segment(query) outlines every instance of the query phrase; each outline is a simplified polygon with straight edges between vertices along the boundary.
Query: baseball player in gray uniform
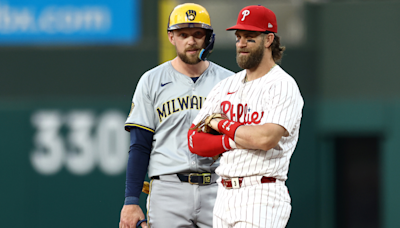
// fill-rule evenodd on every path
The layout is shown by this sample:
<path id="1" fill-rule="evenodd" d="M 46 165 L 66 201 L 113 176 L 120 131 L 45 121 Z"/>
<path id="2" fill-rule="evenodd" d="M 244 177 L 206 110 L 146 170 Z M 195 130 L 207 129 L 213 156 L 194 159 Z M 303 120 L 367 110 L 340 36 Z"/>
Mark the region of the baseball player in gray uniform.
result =
<path id="1" fill-rule="evenodd" d="M 131 133 L 131 143 L 127 171 L 125 197 L 125 203 L 121 211 L 119 228 L 132 228 L 137 226 L 157 228 L 174 227 L 197 227 L 201 228 L 212 227 L 212 212 L 217 192 L 216 176 L 215 169 L 220 164 L 207 157 L 203 157 L 190 153 L 187 143 L 187 130 L 202 107 L 210 90 L 216 84 L 234 73 L 212 62 L 206 60 L 207 55 L 213 50 L 214 36 L 210 21 L 210 17 L 205 8 L 197 4 L 188 3 L 179 5 L 171 12 L 168 27 L 168 33 L 169 41 L 176 47 L 177 57 L 144 73 L 139 81 L 132 100 L 131 110 L 124 128 Z M 145 217 L 138 203 L 146 171 L 151 179 L 150 190 L 147 200 L 147 225 L 144 221 Z"/>
<path id="2" fill-rule="evenodd" d="M 245 7 L 240 11 L 236 25 L 226 30 L 236 30 L 237 63 L 243 70 L 217 84 L 207 97 L 207 101 L 193 122 L 192 127 L 203 121 L 204 117 L 216 113 L 223 113 L 225 117 L 213 119 L 206 125 L 222 134 L 214 135 L 193 129 L 188 131 L 188 142 L 191 152 L 199 155 L 211 157 L 222 153 L 220 165 L 215 172 L 221 177 L 218 181 L 219 185 L 218 195 L 214 209 L 214 228 L 282 228 L 286 226 L 291 212 L 291 199 L 285 184 L 289 167 L 290 159 L 298 141 L 300 124 L 304 102 L 299 89 L 295 80 L 276 63 L 280 61 L 284 50 L 280 45 L 280 39 L 277 35 L 277 23 L 275 14 L 269 9 L 259 5 Z"/>

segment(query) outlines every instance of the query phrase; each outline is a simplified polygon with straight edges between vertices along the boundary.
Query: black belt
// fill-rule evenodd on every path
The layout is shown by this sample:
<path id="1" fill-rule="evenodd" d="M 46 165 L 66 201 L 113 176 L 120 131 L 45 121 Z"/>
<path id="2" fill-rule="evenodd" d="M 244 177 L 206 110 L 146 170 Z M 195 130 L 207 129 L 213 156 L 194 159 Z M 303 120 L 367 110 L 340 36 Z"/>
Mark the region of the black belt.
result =
<path id="1" fill-rule="evenodd" d="M 177 174 L 178 178 L 183 182 L 188 182 L 191 184 L 204 185 L 208 185 L 216 182 L 212 182 L 212 173 L 190 173 L 189 175 L 179 174 Z M 152 179 L 160 179 L 160 177 L 158 176 L 153 176 Z"/>

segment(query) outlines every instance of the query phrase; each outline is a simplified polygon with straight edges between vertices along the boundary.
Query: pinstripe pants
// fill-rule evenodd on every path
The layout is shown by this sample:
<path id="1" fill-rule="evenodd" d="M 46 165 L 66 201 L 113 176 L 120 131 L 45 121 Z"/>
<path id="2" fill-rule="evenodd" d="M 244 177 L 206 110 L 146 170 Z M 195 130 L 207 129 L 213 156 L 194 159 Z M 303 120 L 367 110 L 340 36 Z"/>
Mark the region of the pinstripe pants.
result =
<path id="1" fill-rule="evenodd" d="M 219 179 L 217 197 L 213 212 L 213 228 L 284 228 L 286 225 L 289 219 L 291 211 L 291 199 L 288 192 L 288 190 L 283 181 L 277 181 L 277 183 L 252 183 L 244 181 L 241 188 L 237 189 L 227 189 L 223 187 Z"/>

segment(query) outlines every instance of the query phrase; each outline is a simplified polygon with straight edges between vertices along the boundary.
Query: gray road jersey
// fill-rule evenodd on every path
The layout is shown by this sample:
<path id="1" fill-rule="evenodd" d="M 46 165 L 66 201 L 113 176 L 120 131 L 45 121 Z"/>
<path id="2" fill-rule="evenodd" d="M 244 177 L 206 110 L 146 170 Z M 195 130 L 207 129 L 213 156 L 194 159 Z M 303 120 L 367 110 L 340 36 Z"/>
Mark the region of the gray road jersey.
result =
<path id="1" fill-rule="evenodd" d="M 146 72 L 139 81 L 132 100 L 132 108 L 130 114 L 127 119 L 125 126 L 138 127 L 150 131 L 154 133 L 152 148 L 148 173 L 149 177 L 167 174 L 197 172 L 213 172 L 219 163 L 215 163 L 211 166 L 212 158 L 206 158 L 190 153 L 187 143 L 187 132 L 205 101 L 206 97 L 212 88 L 220 81 L 235 73 L 211 62 L 208 68 L 195 83 L 190 77 L 180 73 L 173 68 L 171 62 L 169 61 L 154 68 Z"/>

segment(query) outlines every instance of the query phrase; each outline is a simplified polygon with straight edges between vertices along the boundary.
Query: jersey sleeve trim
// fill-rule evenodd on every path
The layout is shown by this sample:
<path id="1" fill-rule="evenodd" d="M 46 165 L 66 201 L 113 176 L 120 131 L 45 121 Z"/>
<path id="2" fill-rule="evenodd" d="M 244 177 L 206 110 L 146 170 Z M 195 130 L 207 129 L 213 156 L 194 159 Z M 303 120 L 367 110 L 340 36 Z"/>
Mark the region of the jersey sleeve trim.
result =
<path id="1" fill-rule="evenodd" d="M 155 130 L 152 129 L 138 124 L 128 123 L 126 124 L 125 125 L 125 130 L 129 132 L 130 130 L 130 128 L 135 127 L 146 130 L 150 132 L 155 133 Z"/>

